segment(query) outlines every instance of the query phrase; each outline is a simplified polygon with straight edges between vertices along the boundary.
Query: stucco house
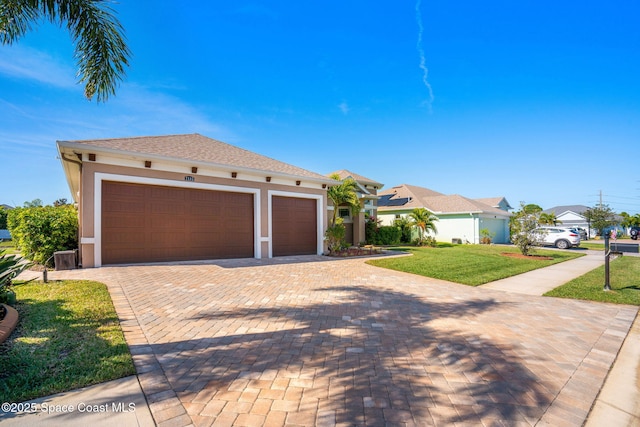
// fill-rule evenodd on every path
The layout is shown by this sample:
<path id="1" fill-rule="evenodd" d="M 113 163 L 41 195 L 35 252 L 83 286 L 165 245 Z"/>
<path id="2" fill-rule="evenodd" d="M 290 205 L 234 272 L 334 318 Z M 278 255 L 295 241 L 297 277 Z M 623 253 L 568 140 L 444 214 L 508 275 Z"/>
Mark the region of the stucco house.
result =
<path id="1" fill-rule="evenodd" d="M 357 193 L 361 206 L 359 214 L 354 217 L 349 206 L 338 206 L 338 217 L 342 218 L 345 226 L 345 239 L 348 244 L 357 244 L 365 242 L 365 224 L 367 216 L 377 216 L 377 210 L 378 190 L 382 188 L 383 184 L 345 169 L 333 172 L 327 176 L 338 175 L 342 181 L 351 178 L 358 184 Z M 328 213 L 329 217 L 333 215 L 334 207 L 329 200 Z"/>
<path id="2" fill-rule="evenodd" d="M 558 206 L 543 210 L 543 213 L 554 214 L 559 224 L 569 227 L 580 227 L 589 230 L 589 222 L 584 214 L 589 208 L 588 206 L 580 205 L 568 205 L 564 206 Z"/>
<path id="3" fill-rule="evenodd" d="M 509 243 L 509 219 L 511 215 L 508 211 L 511 207 L 504 197 L 477 199 L 472 199 L 459 195 L 446 195 L 427 188 L 407 184 L 403 184 L 379 192 L 380 198 L 378 202 L 377 217 L 383 225 L 392 225 L 395 220 L 407 216 L 416 208 L 425 208 L 439 218 L 436 223 L 437 233 L 434 237 L 437 241 L 448 242 L 458 239 L 472 243 L 480 243 L 481 235 L 481 230 L 486 229 L 493 235 L 493 243 Z"/>
<path id="4" fill-rule="evenodd" d="M 96 267 L 108 264 L 194 260 L 226 258 L 258 258 L 306 254 L 322 254 L 324 250 L 323 234 L 327 223 L 327 188 L 335 181 L 316 173 L 197 134 L 175 135 L 57 142 L 58 151 L 71 192 L 79 210 L 79 256 L 82 267 Z"/>

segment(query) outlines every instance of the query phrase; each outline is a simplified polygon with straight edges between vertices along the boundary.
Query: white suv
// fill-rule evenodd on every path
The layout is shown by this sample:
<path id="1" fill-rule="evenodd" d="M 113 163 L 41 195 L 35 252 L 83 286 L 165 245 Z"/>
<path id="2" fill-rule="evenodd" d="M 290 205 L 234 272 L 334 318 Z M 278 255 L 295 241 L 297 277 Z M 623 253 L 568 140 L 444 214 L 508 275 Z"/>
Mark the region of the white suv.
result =
<path id="1" fill-rule="evenodd" d="M 581 239 L 579 234 L 567 228 L 555 227 L 541 227 L 535 230 L 541 235 L 541 245 L 551 245 L 561 249 L 568 249 L 574 247 L 579 247 Z"/>

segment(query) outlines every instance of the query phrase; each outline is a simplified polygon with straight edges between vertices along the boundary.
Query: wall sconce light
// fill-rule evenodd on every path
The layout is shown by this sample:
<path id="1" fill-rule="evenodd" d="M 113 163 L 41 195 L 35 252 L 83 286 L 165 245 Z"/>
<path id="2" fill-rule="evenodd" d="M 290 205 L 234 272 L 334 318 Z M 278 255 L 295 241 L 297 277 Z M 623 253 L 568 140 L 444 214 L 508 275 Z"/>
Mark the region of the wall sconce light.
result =
<path id="1" fill-rule="evenodd" d="M 232 178 L 236 178 L 237 176 L 237 172 L 232 172 L 231 174 Z"/>
<path id="2" fill-rule="evenodd" d="M 269 176 L 266 177 L 266 182 L 271 182 L 271 177 Z"/>
<path id="3" fill-rule="evenodd" d="M 91 161 L 96 161 L 96 154 L 94 153 L 89 153 L 88 155 L 88 159 Z"/>
<path id="4" fill-rule="evenodd" d="M 144 164 L 146 168 L 151 168 L 151 166 L 152 162 L 150 161 L 145 161 Z"/>
<path id="5" fill-rule="evenodd" d="M 191 172 L 195 174 L 196 172 L 197 174 L 198 168 L 196 167 L 192 167 L 191 170 Z"/>
<path id="6" fill-rule="evenodd" d="M 299 180 L 298 181 L 297 179 L 296 184 L 298 187 L 301 183 L 301 181 Z"/>
<path id="7" fill-rule="evenodd" d="M 325 189 L 326 189 L 327 185 L 328 184 L 322 184 L 322 188 Z"/>

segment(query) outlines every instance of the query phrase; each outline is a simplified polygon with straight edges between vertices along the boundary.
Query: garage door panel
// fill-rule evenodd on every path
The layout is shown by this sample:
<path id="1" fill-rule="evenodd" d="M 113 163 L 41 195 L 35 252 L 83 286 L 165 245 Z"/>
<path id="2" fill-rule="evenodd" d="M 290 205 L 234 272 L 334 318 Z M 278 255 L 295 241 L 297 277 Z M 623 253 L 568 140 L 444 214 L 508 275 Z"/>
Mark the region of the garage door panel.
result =
<path id="1" fill-rule="evenodd" d="M 155 262 L 223 258 L 254 257 L 253 195 L 245 193 L 231 193 L 207 190 L 164 187 L 103 181 L 102 220 L 102 264 L 146 262 Z"/>
<path id="2" fill-rule="evenodd" d="M 310 199 L 287 197 L 273 197 L 272 206 L 273 256 L 279 256 L 317 254 L 317 201 L 314 199 Z"/>

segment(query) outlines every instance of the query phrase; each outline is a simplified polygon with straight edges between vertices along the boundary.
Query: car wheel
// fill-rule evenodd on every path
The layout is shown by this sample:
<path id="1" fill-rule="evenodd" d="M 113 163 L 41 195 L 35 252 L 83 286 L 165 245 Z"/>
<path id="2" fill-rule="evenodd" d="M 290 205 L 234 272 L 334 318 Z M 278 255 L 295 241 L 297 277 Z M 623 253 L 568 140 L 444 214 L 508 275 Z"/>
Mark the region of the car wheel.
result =
<path id="1" fill-rule="evenodd" d="M 636 233 L 635 235 L 631 235 L 631 239 L 633 240 L 637 240 L 638 236 Z"/>
<path id="2" fill-rule="evenodd" d="M 566 249 L 570 247 L 572 245 L 566 240 L 560 240 L 556 242 L 555 246 L 559 249 Z"/>

